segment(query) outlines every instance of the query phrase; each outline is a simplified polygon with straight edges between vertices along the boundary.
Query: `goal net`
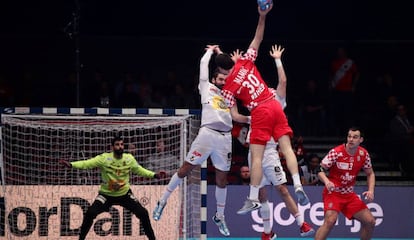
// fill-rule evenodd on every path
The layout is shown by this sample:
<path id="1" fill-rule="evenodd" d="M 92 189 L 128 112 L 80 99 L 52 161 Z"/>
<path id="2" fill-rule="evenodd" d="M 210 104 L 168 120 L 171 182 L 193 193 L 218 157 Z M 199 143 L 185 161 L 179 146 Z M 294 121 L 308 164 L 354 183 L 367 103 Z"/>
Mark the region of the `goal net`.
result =
<path id="1" fill-rule="evenodd" d="M 199 124 L 199 116 L 190 115 L 180 116 L 135 116 L 129 116 L 39 115 L 3 114 L 1 118 L 2 157 L 1 161 L 3 190 L 0 194 L 2 202 L 0 212 L 0 236 L 9 239 L 77 239 L 84 212 L 96 197 L 101 180 L 99 169 L 82 170 L 65 168 L 57 162 L 61 159 L 72 161 L 88 159 L 104 152 L 110 151 L 111 141 L 116 134 L 124 137 L 125 151 L 131 153 L 143 167 L 156 172 L 162 170 L 167 172 L 168 179 L 161 180 L 144 178 L 132 174 L 130 179 L 132 191 L 139 201 L 149 212 L 154 230 L 158 239 L 197 239 L 200 235 L 200 170 L 194 171 L 186 180 L 171 196 L 161 220 L 156 222 L 152 220 L 152 212 L 172 175 L 182 163 L 191 142 L 198 132 Z M 147 239 L 137 218 L 130 212 L 118 206 L 114 206 L 109 211 L 98 216 L 88 234 L 87 239 Z"/>

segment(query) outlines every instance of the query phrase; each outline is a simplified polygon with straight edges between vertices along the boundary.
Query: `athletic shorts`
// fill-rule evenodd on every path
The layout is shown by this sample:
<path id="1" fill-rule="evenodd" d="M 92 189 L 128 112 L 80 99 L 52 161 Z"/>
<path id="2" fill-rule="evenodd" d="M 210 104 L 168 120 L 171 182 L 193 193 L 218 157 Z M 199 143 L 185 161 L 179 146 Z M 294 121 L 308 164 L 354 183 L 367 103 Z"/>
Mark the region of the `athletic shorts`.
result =
<path id="1" fill-rule="evenodd" d="M 344 216 L 351 220 L 356 213 L 364 209 L 367 209 L 367 205 L 361 200 L 359 196 L 354 193 L 343 194 L 336 192 L 329 193 L 325 187 L 322 195 L 324 204 L 324 211 L 332 210 L 343 213 Z"/>
<path id="2" fill-rule="evenodd" d="M 251 125 L 250 144 L 256 144 L 265 145 L 267 141 L 269 141 L 272 136 L 277 141 L 281 136 L 286 135 L 293 136 L 293 132 L 289 125 L 285 114 L 279 102 L 273 99 L 267 101 L 260 104 L 251 111 Z"/>
<path id="3" fill-rule="evenodd" d="M 223 171 L 229 171 L 231 166 L 232 154 L 232 141 L 231 132 L 220 132 L 210 129 L 206 127 L 201 127 L 196 138 L 192 143 L 189 151 L 186 157 L 185 161 L 193 165 L 200 165 L 210 156 L 212 163 L 216 169 Z"/>
<path id="4" fill-rule="evenodd" d="M 268 185 L 272 185 L 277 186 L 283 184 L 287 182 L 286 175 L 284 171 L 280 161 L 279 154 L 276 149 L 277 148 L 270 148 L 266 147 L 264 153 L 262 164 L 262 168 L 263 174 L 262 180 L 260 184 L 260 188 Z M 251 155 L 250 150 L 248 154 L 248 159 L 249 167 L 251 167 Z"/>

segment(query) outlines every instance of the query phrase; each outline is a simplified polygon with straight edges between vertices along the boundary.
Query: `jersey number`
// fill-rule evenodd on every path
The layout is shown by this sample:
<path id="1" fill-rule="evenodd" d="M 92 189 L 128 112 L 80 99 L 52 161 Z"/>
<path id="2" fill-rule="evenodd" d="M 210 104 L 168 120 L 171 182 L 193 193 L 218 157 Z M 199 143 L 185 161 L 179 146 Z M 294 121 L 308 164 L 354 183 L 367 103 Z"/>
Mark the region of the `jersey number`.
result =
<path id="1" fill-rule="evenodd" d="M 248 74 L 247 76 L 247 80 L 246 80 L 242 82 L 242 86 L 248 88 L 249 90 L 249 94 L 253 94 L 254 93 L 256 88 L 259 87 L 260 83 L 260 82 L 254 74 Z"/>

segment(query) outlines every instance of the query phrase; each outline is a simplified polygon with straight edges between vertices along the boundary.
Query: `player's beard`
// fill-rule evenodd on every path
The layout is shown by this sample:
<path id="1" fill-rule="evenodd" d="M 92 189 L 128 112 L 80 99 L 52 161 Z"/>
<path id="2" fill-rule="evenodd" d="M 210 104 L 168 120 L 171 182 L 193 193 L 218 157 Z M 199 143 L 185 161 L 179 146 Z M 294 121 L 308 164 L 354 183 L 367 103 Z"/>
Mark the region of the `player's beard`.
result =
<path id="1" fill-rule="evenodd" d="M 218 85 L 220 84 L 215 84 L 215 85 L 218 89 L 222 90 L 222 89 L 224 85 L 225 84 L 222 84 Z"/>
<path id="2" fill-rule="evenodd" d="M 118 157 L 122 157 L 123 151 L 124 153 L 123 149 L 117 149 L 115 150 L 114 151 L 115 155 L 120 156 Z"/>

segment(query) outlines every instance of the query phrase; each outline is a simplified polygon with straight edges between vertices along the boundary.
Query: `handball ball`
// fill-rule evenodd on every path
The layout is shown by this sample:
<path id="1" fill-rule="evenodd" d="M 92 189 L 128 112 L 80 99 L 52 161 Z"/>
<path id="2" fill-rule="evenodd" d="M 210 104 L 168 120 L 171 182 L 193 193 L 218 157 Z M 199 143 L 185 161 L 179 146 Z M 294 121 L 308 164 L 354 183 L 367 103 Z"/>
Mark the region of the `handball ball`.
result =
<path id="1" fill-rule="evenodd" d="M 260 8 L 260 10 L 264 11 L 268 9 L 272 3 L 272 0 L 257 0 L 257 2 Z"/>

